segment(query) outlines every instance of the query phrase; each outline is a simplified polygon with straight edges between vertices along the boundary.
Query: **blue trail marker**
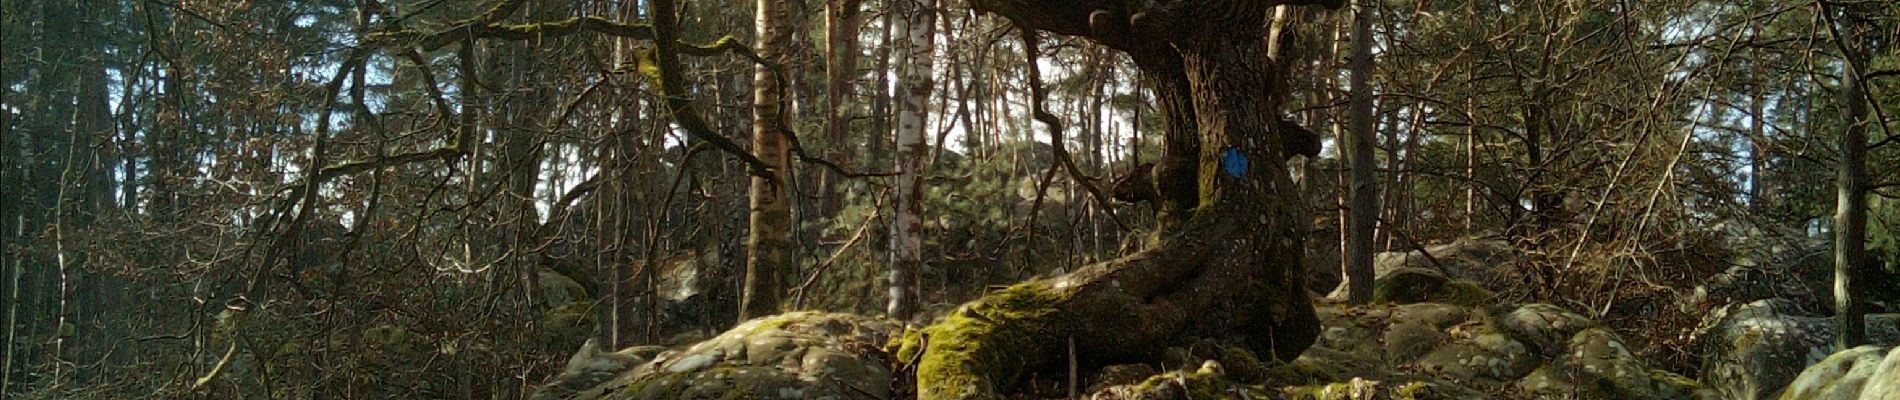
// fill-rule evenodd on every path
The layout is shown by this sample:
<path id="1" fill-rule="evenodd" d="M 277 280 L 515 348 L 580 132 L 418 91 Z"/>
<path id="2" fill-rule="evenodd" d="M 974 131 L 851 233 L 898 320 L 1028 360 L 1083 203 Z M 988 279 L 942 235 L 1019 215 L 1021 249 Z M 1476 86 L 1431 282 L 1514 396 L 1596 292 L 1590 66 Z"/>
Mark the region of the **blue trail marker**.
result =
<path id="1" fill-rule="evenodd" d="M 1239 151 L 1237 147 L 1228 147 L 1222 151 L 1221 163 L 1224 171 L 1232 177 L 1238 178 L 1243 176 L 1247 173 L 1249 166 L 1249 161 L 1246 156 Z"/>

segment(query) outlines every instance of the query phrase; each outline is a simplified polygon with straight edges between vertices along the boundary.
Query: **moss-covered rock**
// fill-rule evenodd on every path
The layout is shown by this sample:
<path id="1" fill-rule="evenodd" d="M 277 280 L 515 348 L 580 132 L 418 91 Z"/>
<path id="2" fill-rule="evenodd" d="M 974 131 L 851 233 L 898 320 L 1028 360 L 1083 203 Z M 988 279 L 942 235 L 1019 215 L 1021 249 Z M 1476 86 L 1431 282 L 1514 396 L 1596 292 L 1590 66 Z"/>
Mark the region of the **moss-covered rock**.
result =
<path id="1" fill-rule="evenodd" d="M 1449 279 L 1439 271 L 1421 268 L 1399 268 L 1377 278 L 1374 283 L 1373 301 L 1379 303 L 1405 304 L 1429 302 L 1447 303 L 1468 306 L 1477 306 L 1491 303 L 1495 296 L 1492 292 L 1476 284 L 1466 281 Z"/>
<path id="2" fill-rule="evenodd" d="M 898 360 L 916 360 L 916 385 L 920 399 L 992 398 L 1011 388 L 1027 369 L 1042 362 L 1023 359 L 1037 353 L 1055 339 L 1056 308 L 1063 297 L 1049 289 L 1046 282 L 1038 280 L 1017 284 L 954 310 L 942 320 L 914 333 L 906 333 L 895 353 Z"/>
<path id="3" fill-rule="evenodd" d="M 1377 274 L 1382 275 L 1404 268 L 1424 268 L 1436 270 L 1454 280 L 1482 281 L 1495 278 L 1509 266 L 1513 260 L 1521 256 L 1521 252 L 1507 241 L 1498 238 L 1464 237 L 1448 243 L 1425 246 L 1423 250 L 1429 253 L 1429 258 L 1417 251 L 1380 253 L 1375 256 L 1374 268 Z"/>
<path id="4" fill-rule="evenodd" d="M 1289 399 L 1298 400 L 1480 400 L 1493 398 L 1490 395 L 1459 385 L 1440 380 L 1429 379 L 1405 381 L 1395 381 L 1397 384 L 1359 378 L 1353 378 L 1348 381 L 1317 385 L 1296 386 L 1283 388 L 1281 392 Z"/>
<path id="5" fill-rule="evenodd" d="M 1383 349 L 1380 341 L 1388 325 L 1392 323 L 1391 318 L 1394 307 L 1383 304 L 1364 306 L 1350 306 L 1346 305 L 1321 307 L 1316 312 L 1321 321 L 1321 328 L 1315 346 L 1353 354 L 1363 358 L 1385 361 Z"/>
<path id="6" fill-rule="evenodd" d="M 540 299 L 538 304 L 545 308 L 552 308 L 571 303 L 588 301 L 592 298 L 586 288 L 577 281 L 568 276 L 552 270 L 541 270 L 536 273 L 537 288 Z"/>
<path id="7" fill-rule="evenodd" d="M 1862 346 L 1833 354 L 1802 372 L 1787 388 L 1780 398 L 1785 400 L 1890 399 L 1900 398 L 1900 347 L 1890 348 L 1874 346 Z"/>
<path id="8" fill-rule="evenodd" d="M 1519 340 L 1529 345 L 1541 354 L 1554 357 L 1556 351 L 1563 349 L 1569 339 L 1582 330 L 1596 326 L 1595 322 L 1584 316 L 1554 305 L 1541 303 L 1522 306 L 1499 317 L 1497 321 L 1498 325 Z"/>
<path id="9" fill-rule="evenodd" d="M 1089 380 L 1089 386 L 1084 392 L 1091 393 L 1098 392 L 1110 387 L 1138 383 L 1160 372 L 1148 364 L 1118 364 L 1104 367 Z"/>
<path id="10" fill-rule="evenodd" d="M 1290 387 L 1286 394 L 1311 398 L 1364 398 L 1365 393 L 1338 397 L 1353 379 L 1389 382 L 1369 398 L 1394 399 L 1515 397 L 1528 395 L 1534 398 L 1640 399 L 1687 398 L 1714 396 L 1691 379 L 1649 367 L 1629 351 L 1617 336 L 1586 317 L 1553 305 L 1535 304 L 1504 311 L 1500 306 L 1480 310 L 1444 303 L 1414 303 L 1400 305 L 1326 306 L 1317 311 L 1326 325 L 1317 346 L 1287 365 L 1268 370 L 1269 384 Z"/>
<path id="11" fill-rule="evenodd" d="M 899 329 L 893 321 L 844 314 L 797 312 L 753 319 L 711 339 L 684 348 L 667 351 L 601 384 L 555 398 L 584 399 L 789 399 L 817 398 L 848 399 L 885 399 L 894 397 L 890 390 L 892 358 L 882 348 Z"/>
<path id="12" fill-rule="evenodd" d="M 1697 382 L 1668 372 L 1650 369 L 1630 352 L 1618 337 L 1603 328 L 1591 328 L 1579 332 L 1568 343 L 1567 352 L 1553 362 L 1537 369 L 1518 383 L 1522 390 L 1534 396 L 1543 397 L 1575 397 L 1585 399 L 1682 399 L 1713 395 L 1713 392 L 1699 392 Z"/>
<path id="13" fill-rule="evenodd" d="M 1202 364 L 1200 368 L 1192 371 L 1178 370 L 1156 375 L 1136 384 L 1112 386 L 1092 394 L 1088 398 L 1096 400 L 1231 400 L 1276 398 L 1276 394 L 1261 387 L 1239 384 L 1228 378 L 1226 371 L 1219 362 L 1209 361 Z"/>
<path id="14" fill-rule="evenodd" d="M 1831 317 L 1813 315 L 1794 302 L 1782 299 L 1770 299 L 1724 306 L 1710 312 L 1691 337 L 1703 355 L 1702 381 L 1725 398 L 1744 400 L 1773 399 L 1808 366 L 1821 361 L 1831 353 L 1836 328 Z M 1900 314 L 1872 314 L 1867 316 L 1867 337 L 1870 344 L 1889 346 L 1900 342 Z"/>
<path id="15" fill-rule="evenodd" d="M 1523 376 L 1531 371 L 1537 360 L 1535 356 L 1527 347 L 1489 324 L 1473 323 L 1455 327 L 1448 332 L 1451 338 L 1449 342 L 1419 359 L 1415 365 L 1419 371 L 1445 377 L 1454 381 L 1475 383 L 1496 386 Z"/>

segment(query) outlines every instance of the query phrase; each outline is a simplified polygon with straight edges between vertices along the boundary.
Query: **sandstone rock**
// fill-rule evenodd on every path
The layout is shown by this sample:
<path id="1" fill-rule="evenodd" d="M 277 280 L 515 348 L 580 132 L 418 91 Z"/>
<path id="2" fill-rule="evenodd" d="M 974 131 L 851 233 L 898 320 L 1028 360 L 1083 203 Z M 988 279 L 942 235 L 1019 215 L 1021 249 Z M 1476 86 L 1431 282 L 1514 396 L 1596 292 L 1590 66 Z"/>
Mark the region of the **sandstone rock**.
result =
<path id="1" fill-rule="evenodd" d="M 1499 268 L 1512 262 L 1518 255 L 1516 248 L 1503 239 L 1464 237 L 1449 243 L 1423 246 L 1429 257 L 1416 251 L 1376 253 L 1374 263 L 1376 276 L 1383 276 L 1397 270 L 1408 268 L 1419 268 L 1435 270 L 1450 278 L 1475 282 L 1485 282 L 1499 276 Z"/>
<path id="2" fill-rule="evenodd" d="M 1505 311 L 1484 311 L 1443 303 L 1418 303 L 1401 305 L 1331 306 L 1319 309 L 1325 327 L 1316 346 L 1291 363 L 1271 370 L 1268 381 L 1291 387 L 1287 393 L 1296 397 L 1356 399 L 1343 385 L 1357 379 L 1389 382 L 1373 398 L 1411 399 L 1420 398 L 1487 398 L 1486 394 L 1527 395 L 1533 398 L 1642 399 L 1711 398 L 1715 395 L 1688 378 L 1652 368 L 1634 355 L 1615 334 L 1583 316 L 1550 304 L 1532 304 Z"/>
<path id="3" fill-rule="evenodd" d="M 1373 301 L 1382 303 L 1405 304 L 1428 302 L 1434 302 L 1473 306 L 1489 303 L 1494 296 L 1490 291 L 1470 282 L 1450 280 L 1442 273 L 1435 270 L 1420 268 L 1402 268 L 1380 276 L 1374 281 Z"/>
<path id="4" fill-rule="evenodd" d="M 1780 299 L 1767 299 L 1744 304 L 1727 306 L 1716 309 L 1701 323 L 1692 337 L 1704 354 L 1704 363 L 1701 374 L 1703 382 L 1725 398 L 1741 400 L 1773 399 L 1808 366 L 1821 361 L 1830 354 L 1836 329 L 1831 318 L 1808 314 L 1794 302 Z M 1900 314 L 1874 314 L 1867 316 L 1867 332 L 1870 343 L 1878 345 L 1900 344 Z"/>
<path id="5" fill-rule="evenodd" d="M 1862 346 L 1833 354 L 1806 369 L 1789 384 L 1780 398 L 1790 400 L 1852 400 L 1862 398 L 1861 393 L 1869 378 L 1879 366 L 1887 353 L 1886 349 L 1876 346 Z"/>
<path id="6" fill-rule="evenodd" d="M 1203 363 L 1200 368 L 1192 371 L 1178 370 L 1155 375 L 1139 383 L 1133 384 L 1112 386 L 1090 394 L 1087 398 L 1093 400 L 1232 400 L 1273 398 L 1272 393 L 1260 387 L 1238 384 L 1227 378 L 1225 371 L 1218 362 L 1209 361 Z"/>
<path id="7" fill-rule="evenodd" d="M 1541 354 L 1551 355 L 1563 347 L 1572 336 L 1585 329 L 1594 327 L 1595 323 L 1584 316 L 1549 304 L 1529 304 L 1500 316 L 1497 321 L 1501 327 L 1530 346 Z"/>
<path id="8" fill-rule="evenodd" d="M 1416 364 L 1418 370 L 1460 382 L 1470 382 L 1489 385 L 1501 385 L 1505 382 L 1519 378 L 1530 372 L 1537 360 L 1528 347 L 1488 324 L 1469 324 L 1456 327 L 1449 333 L 1452 338 L 1450 342 L 1420 359 Z"/>
<path id="9" fill-rule="evenodd" d="M 1867 383 L 1861 393 L 1863 399 L 1891 399 L 1900 398 L 1900 346 L 1889 352 L 1879 365 L 1869 377 Z"/>
<path id="10" fill-rule="evenodd" d="M 634 367 L 601 384 L 558 397 L 536 397 L 568 399 L 646 399 L 670 398 L 751 399 L 883 399 L 891 397 L 889 386 L 892 375 L 890 358 L 881 347 L 899 328 L 891 321 L 846 314 L 796 312 L 750 320 L 716 337 L 678 350 L 662 353 L 653 360 Z"/>
<path id="11" fill-rule="evenodd" d="M 1591 328 L 1578 333 L 1568 342 L 1566 353 L 1522 379 L 1518 384 L 1525 392 L 1540 398 L 1575 396 L 1588 399 L 1679 399 L 1712 396 L 1712 392 L 1697 394 L 1698 386 L 1693 380 L 1667 372 L 1650 369 L 1627 348 L 1616 335 L 1603 328 Z"/>

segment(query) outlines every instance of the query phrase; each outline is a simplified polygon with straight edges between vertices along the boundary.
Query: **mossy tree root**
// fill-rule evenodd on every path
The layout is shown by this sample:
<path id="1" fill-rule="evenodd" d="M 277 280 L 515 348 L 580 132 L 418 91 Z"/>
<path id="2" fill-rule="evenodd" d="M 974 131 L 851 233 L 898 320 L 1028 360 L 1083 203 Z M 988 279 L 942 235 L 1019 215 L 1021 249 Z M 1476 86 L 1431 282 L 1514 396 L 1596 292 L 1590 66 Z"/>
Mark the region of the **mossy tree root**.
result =
<path id="1" fill-rule="evenodd" d="M 1171 341 L 1188 336 L 1245 338 L 1253 351 L 1285 360 L 1305 349 L 1316 332 L 1317 319 L 1304 292 L 1276 290 L 1262 278 L 1262 264 L 1236 259 L 1234 255 L 1254 253 L 1195 238 L 1220 237 L 1238 231 L 1233 224 L 1195 223 L 1159 246 L 1125 258 L 1087 266 L 1071 274 L 1021 283 L 987 295 L 955 310 L 937 322 L 898 339 L 896 356 L 900 362 L 913 362 L 919 399 L 995 399 L 1010 393 L 1027 373 L 1063 360 L 1064 346 L 1073 338 L 1083 365 L 1153 361 Z"/>

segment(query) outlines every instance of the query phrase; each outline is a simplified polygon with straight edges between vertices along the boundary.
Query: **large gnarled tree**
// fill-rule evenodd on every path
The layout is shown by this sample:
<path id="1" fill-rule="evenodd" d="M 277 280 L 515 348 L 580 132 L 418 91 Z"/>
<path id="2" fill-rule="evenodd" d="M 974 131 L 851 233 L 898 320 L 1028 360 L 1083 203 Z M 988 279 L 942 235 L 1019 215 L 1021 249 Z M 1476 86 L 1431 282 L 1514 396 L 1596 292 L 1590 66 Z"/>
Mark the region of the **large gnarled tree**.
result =
<path id="1" fill-rule="evenodd" d="M 1126 2 L 1099 0 L 976 0 L 973 7 L 1011 19 L 1021 28 L 1080 37 L 1126 52 L 1142 71 L 1165 117 L 1166 155 L 1153 171 L 1162 213 L 1158 244 L 1128 257 L 1091 265 L 1063 276 L 1026 282 L 969 303 L 907 340 L 897 357 L 916 360 L 919 398 L 992 398 L 1008 391 L 1031 367 L 1021 354 L 1050 354 L 1070 340 L 1091 363 L 1149 359 L 1169 341 L 1188 336 L 1242 337 L 1259 355 L 1284 360 L 1297 356 L 1313 343 L 1319 324 L 1303 286 L 1302 235 L 1294 185 L 1279 164 L 1283 159 L 1276 93 L 1282 85 L 1267 60 L 1266 19 L 1271 8 L 1282 4 L 1340 6 L 1336 0 L 1239 0 Z"/>

